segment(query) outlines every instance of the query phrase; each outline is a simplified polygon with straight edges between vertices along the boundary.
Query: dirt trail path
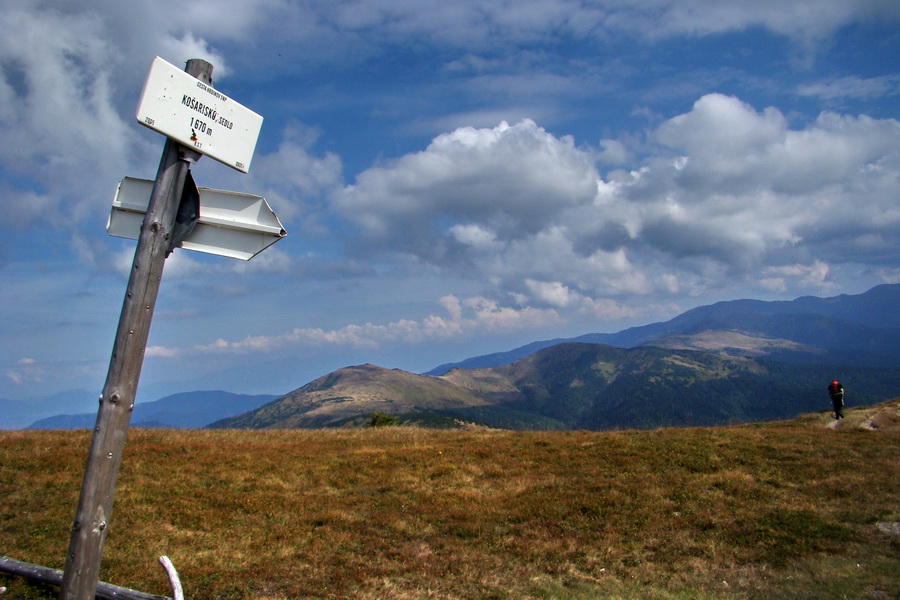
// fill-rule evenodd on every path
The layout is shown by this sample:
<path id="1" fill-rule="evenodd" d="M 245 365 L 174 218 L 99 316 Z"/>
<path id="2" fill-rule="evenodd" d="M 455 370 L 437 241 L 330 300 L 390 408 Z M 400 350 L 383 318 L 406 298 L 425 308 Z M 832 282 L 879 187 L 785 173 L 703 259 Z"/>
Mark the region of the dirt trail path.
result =
<path id="1" fill-rule="evenodd" d="M 827 427 L 834 430 L 841 430 L 851 428 L 858 428 L 875 431 L 882 430 L 900 430 L 900 398 L 884 402 L 873 406 L 845 409 L 845 418 L 838 420 L 832 419 L 833 415 L 829 415 L 829 422 Z"/>

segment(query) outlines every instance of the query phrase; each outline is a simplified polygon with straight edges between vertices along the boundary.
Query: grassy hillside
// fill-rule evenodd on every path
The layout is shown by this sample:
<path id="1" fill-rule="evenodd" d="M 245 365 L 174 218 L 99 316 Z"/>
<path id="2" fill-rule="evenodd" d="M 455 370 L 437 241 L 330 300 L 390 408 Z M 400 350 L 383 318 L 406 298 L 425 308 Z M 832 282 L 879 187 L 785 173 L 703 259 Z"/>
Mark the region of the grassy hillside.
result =
<path id="1" fill-rule="evenodd" d="M 555 420 L 561 429 L 588 429 L 653 428 L 663 426 L 707 426 L 783 419 L 814 410 L 828 402 L 823 386 L 834 372 L 854 394 L 848 394 L 848 404 L 867 404 L 890 398 L 900 386 L 900 369 L 837 368 L 818 365 L 792 365 L 714 353 L 646 347 L 626 349 L 597 344 L 565 343 L 541 350 L 509 365 L 485 369 L 450 371 L 444 378 L 487 399 L 494 395 L 503 408 Z M 478 408 L 453 411 L 458 415 L 498 426 Z M 517 393 L 485 391 L 501 389 L 498 380 Z"/>
<path id="2" fill-rule="evenodd" d="M 133 430 L 129 434 L 101 576 L 105 582 L 170 596 L 157 556 L 168 555 L 178 568 L 188 599 L 279 600 L 292 598 L 427 599 L 603 599 L 897 598 L 900 593 L 900 432 L 897 428 L 899 398 L 876 411 L 853 408 L 837 429 L 824 412 L 789 422 L 737 427 L 605 432 L 519 432 L 484 430 L 437 431 L 400 427 L 349 430 L 211 431 Z M 0 554 L 61 570 L 90 437 L 85 431 L 2 431 L 0 441 Z M 56 597 L 57 590 L 30 585 L 20 578 L 0 574 L 4 600 Z"/>

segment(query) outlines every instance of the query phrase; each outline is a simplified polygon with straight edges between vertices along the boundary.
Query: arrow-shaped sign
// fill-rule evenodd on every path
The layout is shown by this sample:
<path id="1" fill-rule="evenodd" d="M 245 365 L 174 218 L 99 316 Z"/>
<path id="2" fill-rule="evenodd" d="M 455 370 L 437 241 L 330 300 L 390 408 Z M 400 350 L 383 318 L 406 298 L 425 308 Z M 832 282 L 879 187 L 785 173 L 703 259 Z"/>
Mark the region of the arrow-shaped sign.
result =
<path id="1" fill-rule="evenodd" d="M 248 260 L 285 236 L 286 232 L 279 220 L 263 197 L 202 187 L 198 187 L 200 211 L 199 219 L 193 230 L 178 246 L 186 249 L 239 259 Z M 125 177 L 118 186 L 107 225 L 107 232 L 113 236 L 137 240 L 155 182 L 149 180 Z"/>

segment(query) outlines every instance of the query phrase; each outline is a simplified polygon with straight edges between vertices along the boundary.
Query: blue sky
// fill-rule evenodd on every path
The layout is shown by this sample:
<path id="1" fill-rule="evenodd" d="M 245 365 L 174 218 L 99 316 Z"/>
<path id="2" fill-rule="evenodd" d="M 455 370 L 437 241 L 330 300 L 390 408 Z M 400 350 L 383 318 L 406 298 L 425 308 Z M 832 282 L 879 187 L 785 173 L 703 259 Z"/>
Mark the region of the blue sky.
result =
<path id="1" fill-rule="evenodd" d="M 180 67 L 191 57 L 212 62 L 215 87 L 266 118 L 249 175 L 202 158 L 192 172 L 199 185 L 266 196 L 290 235 L 248 263 L 177 250 L 167 262 L 143 370 L 139 401 L 196 388 L 282 394 L 339 367 L 366 362 L 413 371 L 538 340 L 620 329 L 667 319 L 698 305 L 734 298 L 785 299 L 855 293 L 900 280 L 900 4 L 892 0 L 756 1 L 731 0 L 457 1 L 416 0 L 232 0 L 173 2 L 5 0 L 0 6 L 4 35 L 0 41 L 0 283 L 0 398 L 20 400 L 76 388 L 101 391 L 135 243 L 106 236 L 104 227 L 116 184 L 123 176 L 154 177 L 164 138 L 136 123 L 134 113 L 148 63 L 157 55 Z"/>

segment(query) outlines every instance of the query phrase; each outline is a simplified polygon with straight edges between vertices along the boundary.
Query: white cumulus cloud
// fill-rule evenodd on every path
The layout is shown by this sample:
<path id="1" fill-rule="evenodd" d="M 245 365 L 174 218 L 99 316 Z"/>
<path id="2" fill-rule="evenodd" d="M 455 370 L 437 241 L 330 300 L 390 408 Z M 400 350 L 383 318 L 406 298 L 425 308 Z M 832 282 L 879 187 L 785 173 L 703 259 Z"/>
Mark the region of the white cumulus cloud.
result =
<path id="1" fill-rule="evenodd" d="M 599 154 L 556 137 L 531 121 L 482 129 L 462 128 L 436 138 L 426 149 L 365 171 L 335 199 L 335 208 L 360 229 L 358 241 L 365 252 L 405 253 L 437 266 L 494 282 L 500 293 L 518 294 L 542 306 L 574 306 L 579 298 L 600 299 L 625 294 L 696 293 L 748 278 L 764 289 L 823 289 L 832 271 L 827 266 L 867 251 L 888 252 L 890 238 L 900 230 L 900 209 L 896 207 L 897 178 L 900 173 L 900 121 L 825 112 L 803 128 L 794 128 L 777 108 L 758 109 L 732 96 L 710 94 L 698 99 L 691 110 L 664 122 L 648 136 L 656 147 L 637 168 L 600 177 L 592 158 Z"/>
<path id="2" fill-rule="evenodd" d="M 447 312 L 447 316 L 431 315 L 418 320 L 403 319 L 385 324 L 349 324 L 338 329 L 296 328 L 285 333 L 271 336 L 251 336 L 235 341 L 228 341 L 220 338 L 209 344 L 186 348 L 155 346 L 147 348 L 147 357 L 170 358 L 185 355 L 228 353 L 275 352 L 290 347 L 304 346 L 355 349 L 364 348 L 373 349 L 397 343 L 413 344 L 464 337 L 486 332 L 505 333 L 538 327 L 560 321 L 556 310 L 530 307 L 509 307 L 483 297 L 460 299 L 451 294 L 440 299 L 439 303 Z"/>

